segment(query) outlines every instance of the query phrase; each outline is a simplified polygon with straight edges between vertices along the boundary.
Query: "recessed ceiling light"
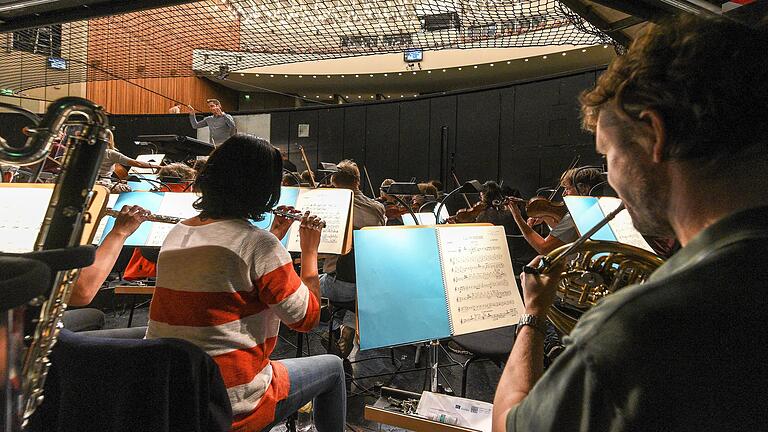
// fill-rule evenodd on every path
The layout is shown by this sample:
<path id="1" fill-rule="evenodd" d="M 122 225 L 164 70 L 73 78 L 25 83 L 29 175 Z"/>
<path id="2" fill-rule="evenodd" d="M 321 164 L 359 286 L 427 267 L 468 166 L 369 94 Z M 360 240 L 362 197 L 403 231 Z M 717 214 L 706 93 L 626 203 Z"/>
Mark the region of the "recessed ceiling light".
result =
<path id="1" fill-rule="evenodd" d="M 568 53 L 564 52 L 563 51 L 562 56 L 566 56 L 567 54 Z"/>
<path id="2" fill-rule="evenodd" d="M 317 76 L 315 75 L 313 75 L 312 78 L 317 78 Z"/>
<path id="3" fill-rule="evenodd" d="M 405 95 L 400 95 L 401 98 L 405 97 L 403 96 Z"/>
<path id="4" fill-rule="evenodd" d="M 462 67 L 459 67 L 458 70 L 461 71 L 462 69 Z"/>
<path id="5" fill-rule="evenodd" d="M 383 75 L 386 77 L 389 75 L 386 73 Z"/>
<path id="6" fill-rule="evenodd" d="M 608 48 L 608 45 L 603 45 L 603 48 Z"/>
<path id="7" fill-rule="evenodd" d="M 358 95 L 358 99 L 359 99 L 363 96 Z"/>
<path id="8" fill-rule="evenodd" d="M 238 74 L 242 77 L 244 76 L 244 73 L 242 73 Z"/>
<path id="9" fill-rule="evenodd" d="M 272 74 L 270 74 L 270 77 L 274 77 L 274 75 Z"/>
<path id="10" fill-rule="evenodd" d="M 303 75 L 300 75 L 297 77 L 302 78 L 303 78 Z"/>
<path id="11" fill-rule="evenodd" d="M 546 59 L 547 59 L 547 56 L 545 55 L 541 58 Z"/>
<path id="12" fill-rule="evenodd" d="M 476 69 L 479 67 L 476 65 L 475 65 L 472 67 Z"/>
<path id="13" fill-rule="evenodd" d="M 413 97 L 417 97 L 419 95 L 415 94 L 414 93 Z"/>
<path id="14" fill-rule="evenodd" d="M 360 76 L 357 74 L 354 76 L 357 78 Z"/>
<path id="15" fill-rule="evenodd" d="M 371 99 L 375 98 L 373 97 L 375 96 L 370 96 Z"/>
<path id="16" fill-rule="evenodd" d="M 334 97 L 331 95 L 329 95 L 329 99 L 332 99 Z"/>
<path id="17" fill-rule="evenodd" d="M 319 98 L 321 96 L 317 95 L 316 98 Z"/>
<path id="18" fill-rule="evenodd" d="M 286 74 L 283 76 L 286 78 L 289 76 Z"/>
<path id="19" fill-rule="evenodd" d="M 428 70 L 427 73 L 430 74 L 433 72 L 430 70 Z"/>
<path id="20" fill-rule="evenodd" d="M 389 95 L 387 95 L 386 98 L 391 98 L 391 96 Z"/>
<path id="21" fill-rule="evenodd" d="M 530 60 L 527 58 L 523 60 L 526 62 L 527 62 Z"/>
<path id="22" fill-rule="evenodd" d="M 507 61 L 506 64 L 511 64 L 511 61 Z"/>
<path id="23" fill-rule="evenodd" d="M 492 63 L 489 65 L 492 67 L 496 66 Z"/>
<path id="24" fill-rule="evenodd" d="M 398 73 L 399 76 L 403 75 L 401 74 L 403 73 Z"/>
<path id="25" fill-rule="evenodd" d="M 373 74 L 369 74 L 370 77 L 374 77 L 374 75 Z"/>
<path id="26" fill-rule="evenodd" d="M 330 75 L 326 75 L 327 78 L 331 78 L 331 76 Z"/>
<path id="27" fill-rule="evenodd" d="M 418 72 L 413 71 L 415 72 L 412 72 L 413 76 L 414 75 Z"/>
<path id="28" fill-rule="evenodd" d="M 582 49 L 581 52 L 586 52 L 586 49 Z"/>
<path id="29" fill-rule="evenodd" d="M 342 78 L 346 77 L 344 76 L 346 75 L 341 75 Z"/>
<path id="30" fill-rule="evenodd" d="M 256 78 L 257 77 L 261 76 L 259 74 L 255 74 Z"/>
<path id="31" fill-rule="evenodd" d="M 446 69 L 442 69 L 442 72 L 446 72 Z"/>

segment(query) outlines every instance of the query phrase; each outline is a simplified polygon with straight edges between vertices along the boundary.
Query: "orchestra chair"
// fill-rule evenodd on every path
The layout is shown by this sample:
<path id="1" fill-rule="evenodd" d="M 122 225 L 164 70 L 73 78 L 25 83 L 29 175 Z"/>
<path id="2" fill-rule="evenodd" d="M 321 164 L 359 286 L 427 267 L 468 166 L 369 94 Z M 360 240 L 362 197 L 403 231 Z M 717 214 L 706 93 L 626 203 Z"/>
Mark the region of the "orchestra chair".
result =
<path id="1" fill-rule="evenodd" d="M 516 326 L 514 325 L 466 335 L 455 336 L 451 339 L 463 348 L 472 353 L 471 357 L 462 365 L 462 374 L 461 397 L 466 397 L 467 380 L 469 368 L 472 364 L 481 361 L 491 361 L 501 369 L 508 358 L 515 340 Z"/>
<path id="2" fill-rule="evenodd" d="M 52 365 L 45 384 L 43 402 L 32 417 L 30 431 L 60 432 L 95 430 L 107 432 L 172 431 L 204 432 L 229 431 L 231 427 L 232 411 L 227 391 L 216 363 L 203 350 L 189 342 L 177 339 L 118 339 L 89 337 L 62 330 L 51 356 Z"/>

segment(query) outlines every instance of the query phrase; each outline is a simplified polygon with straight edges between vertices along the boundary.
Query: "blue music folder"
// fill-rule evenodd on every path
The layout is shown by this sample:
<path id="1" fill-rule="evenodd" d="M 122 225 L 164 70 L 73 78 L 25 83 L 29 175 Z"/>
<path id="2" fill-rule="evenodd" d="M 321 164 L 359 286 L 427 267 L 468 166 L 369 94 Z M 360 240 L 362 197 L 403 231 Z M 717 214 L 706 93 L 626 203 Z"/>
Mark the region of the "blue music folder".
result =
<path id="1" fill-rule="evenodd" d="M 359 230 L 354 232 L 354 249 L 356 266 L 358 321 L 361 349 L 368 349 L 409 344 L 422 341 L 442 339 L 452 336 L 450 326 L 435 228 L 431 227 L 415 228 Z"/>

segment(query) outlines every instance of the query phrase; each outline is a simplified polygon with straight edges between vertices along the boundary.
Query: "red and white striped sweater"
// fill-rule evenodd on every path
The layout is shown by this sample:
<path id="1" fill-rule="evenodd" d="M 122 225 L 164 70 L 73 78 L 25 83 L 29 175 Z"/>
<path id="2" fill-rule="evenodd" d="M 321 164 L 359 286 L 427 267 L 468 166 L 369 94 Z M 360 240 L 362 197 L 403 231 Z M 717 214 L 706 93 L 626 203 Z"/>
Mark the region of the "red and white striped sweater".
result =
<path id="1" fill-rule="evenodd" d="M 157 286 L 150 308 L 147 338 L 171 337 L 187 340 L 201 347 L 217 362 L 229 394 L 235 418 L 233 431 L 258 431 L 273 421 L 276 404 L 287 396 L 290 386 L 286 369 L 279 363 L 268 358 L 275 346 L 281 321 L 297 331 L 309 331 L 319 313 L 319 304 L 293 269 L 290 255 L 273 234 L 255 227 L 243 220 L 223 220 L 200 226 L 176 225 L 170 232 L 162 246 L 158 261 Z"/>

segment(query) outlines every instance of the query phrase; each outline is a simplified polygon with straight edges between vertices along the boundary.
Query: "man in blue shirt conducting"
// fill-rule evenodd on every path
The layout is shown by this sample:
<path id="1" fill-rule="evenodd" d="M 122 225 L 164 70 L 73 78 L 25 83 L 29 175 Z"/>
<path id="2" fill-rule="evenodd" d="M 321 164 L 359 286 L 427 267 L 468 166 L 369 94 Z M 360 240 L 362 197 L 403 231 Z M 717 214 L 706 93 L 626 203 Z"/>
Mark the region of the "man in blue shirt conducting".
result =
<path id="1" fill-rule="evenodd" d="M 196 129 L 209 127 L 210 142 L 217 146 L 236 133 L 236 127 L 233 117 L 222 110 L 220 101 L 216 99 L 208 99 L 207 102 L 212 115 L 205 117 L 202 121 L 198 122 L 195 117 L 195 109 L 189 104 L 190 112 L 190 120 L 192 127 Z"/>

